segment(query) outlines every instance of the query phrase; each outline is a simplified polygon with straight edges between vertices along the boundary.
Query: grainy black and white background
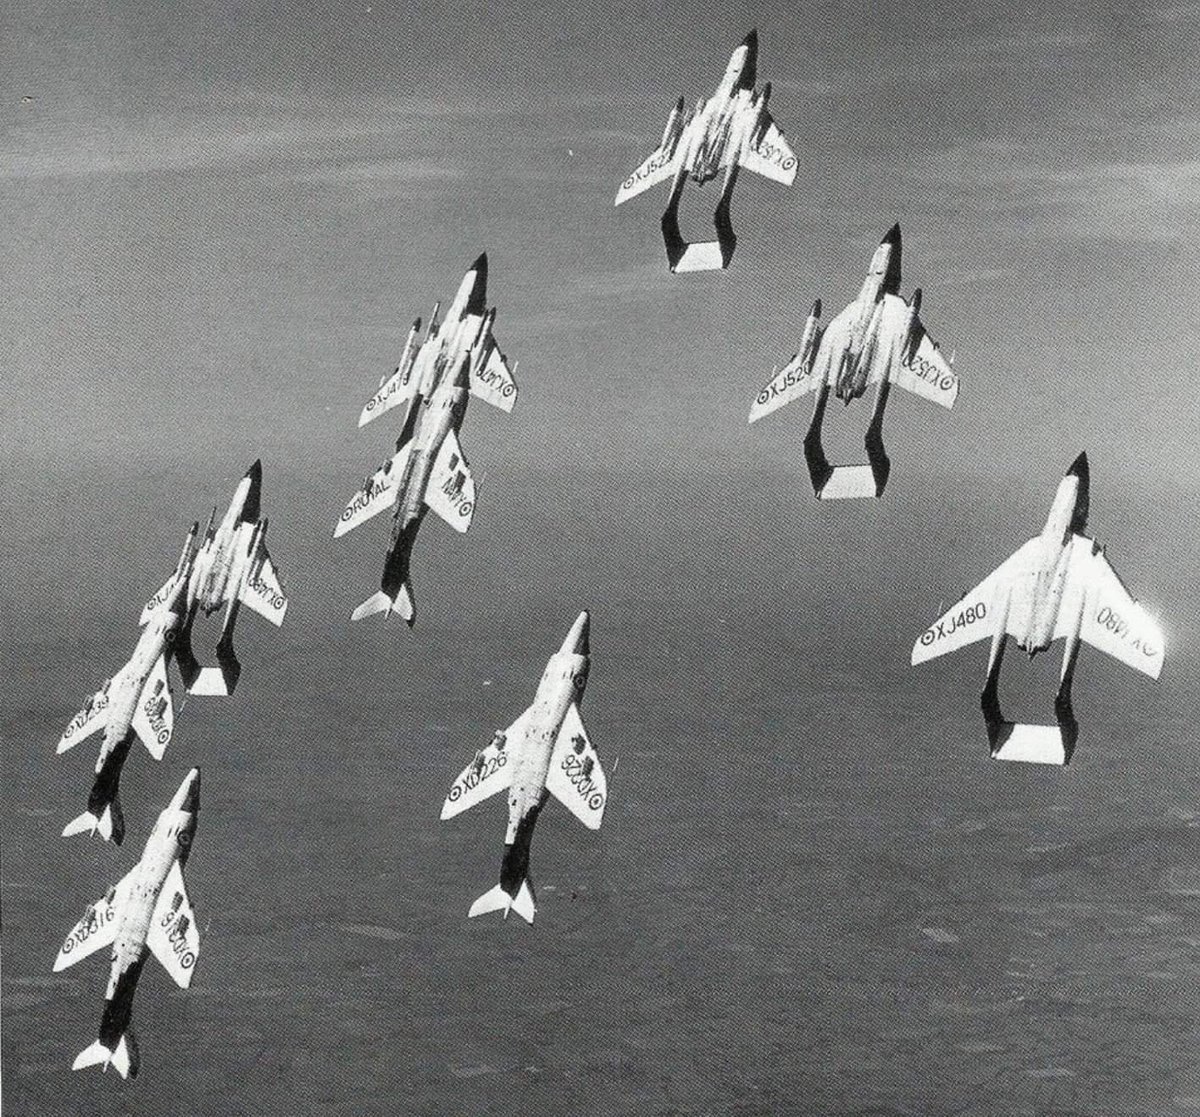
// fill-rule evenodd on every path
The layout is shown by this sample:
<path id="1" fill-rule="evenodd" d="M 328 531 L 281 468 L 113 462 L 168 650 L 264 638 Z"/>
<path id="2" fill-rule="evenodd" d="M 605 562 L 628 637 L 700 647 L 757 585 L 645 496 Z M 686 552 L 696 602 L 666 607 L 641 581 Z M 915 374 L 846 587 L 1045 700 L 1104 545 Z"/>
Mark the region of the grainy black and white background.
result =
<path id="1" fill-rule="evenodd" d="M 1200 1114 L 1200 838 L 1197 611 L 1200 12 L 1194 3 L 1030 4 L 529 4 L 27 2 L 4 11 L 0 74 L 0 366 L 2 370 L 3 1106 L 11 1114 L 1079 1114 Z M 1076 682 L 1080 748 L 1066 771 L 989 763 L 977 706 L 983 647 L 913 670 L 908 649 L 927 622 L 1041 526 L 1058 477 L 1081 448 L 1093 463 L 1092 528 L 1131 588 L 1167 629 L 1167 668 L 1157 685 L 1087 651 Z M 237 635 L 246 672 L 232 700 L 188 699 L 164 762 L 133 752 L 122 784 L 130 834 L 122 850 L 57 836 L 85 803 L 95 746 L 53 756 L 65 722 L 134 647 L 138 610 L 173 565 L 183 536 L 261 455 L 272 551 L 292 598 L 281 632 L 245 613 Z M 481 249 L 522 396 L 512 416 L 472 403 L 461 437 L 479 483 L 479 510 L 465 539 L 430 519 L 413 558 L 418 626 L 347 621 L 377 582 L 387 528 L 376 523 L 334 543 L 337 514 L 394 439 L 385 422 L 356 431 L 358 409 L 395 362 L 412 319 L 447 298 Z M 813 298 L 832 315 L 855 294 L 874 244 L 894 220 L 904 227 L 904 288 L 924 287 L 926 324 L 957 356 L 964 389 L 952 414 L 894 395 L 886 430 L 894 474 L 882 501 L 829 507 L 813 501 L 800 453 L 807 403 L 747 428 L 750 400 L 793 349 Z M 599 835 L 550 805 L 533 844 L 537 924 L 465 919 L 469 902 L 495 881 L 505 820 L 502 800 L 440 825 L 440 801 L 467 758 L 530 700 L 539 671 L 580 607 L 593 609 L 593 672 L 583 712 L 613 788 Z M 739 249 L 727 274 L 668 275 L 658 227 L 665 187 L 613 211 L 615 187 L 655 146 L 674 98 L 707 96 L 752 25 L 774 113 L 801 158 L 791 190 L 744 175 L 733 198 Z M 187 994 L 148 965 L 134 1007 L 144 1066 L 136 1082 L 68 1069 L 96 1030 L 107 973 L 103 956 L 51 975 L 63 934 L 133 862 L 157 813 L 192 763 L 203 768 L 203 801 L 188 885 L 202 923 L 202 962 Z M 1008 664 L 1008 712 L 1045 720 L 1056 676 L 1057 658 Z M 832 415 L 830 449 L 857 458 L 867 407 Z M 684 227 L 704 235 L 713 187 L 684 196 Z"/>

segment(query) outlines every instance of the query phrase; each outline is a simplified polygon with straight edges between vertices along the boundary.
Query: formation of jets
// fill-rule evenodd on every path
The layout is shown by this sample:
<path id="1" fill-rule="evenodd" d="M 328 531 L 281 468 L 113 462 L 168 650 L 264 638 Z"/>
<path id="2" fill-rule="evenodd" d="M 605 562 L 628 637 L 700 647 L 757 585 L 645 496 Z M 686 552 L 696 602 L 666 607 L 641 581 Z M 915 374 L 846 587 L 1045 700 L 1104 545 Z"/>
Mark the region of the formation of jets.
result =
<path id="1" fill-rule="evenodd" d="M 1078 735 L 1070 692 L 1081 640 L 1156 679 L 1162 668 L 1165 644 L 1158 624 L 1129 594 L 1086 529 L 1089 497 L 1088 459 L 1081 453 L 1060 483 L 1044 528 L 927 629 L 912 647 L 913 665 L 990 637 L 988 678 L 980 699 L 993 758 L 1063 765 L 1069 761 Z M 267 520 L 261 513 L 262 466 L 257 460 L 242 478 L 220 523 L 215 510 L 201 541 L 193 523 L 173 572 L 141 611 L 141 633 L 129 661 L 88 700 L 58 741 L 61 754 L 94 733 L 104 732 L 86 810 L 63 829 L 64 836 L 90 832 L 121 845 L 126 829 L 119 796 L 121 774 L 135 737 L 160 761 L 172 739 L 175 719 L 168 668 L 173 658 L 188 694 L 230 695 L 242 674 L 232 635 L 242 605 L 281 626 L 289 603 L 266 546 Z M 398 365 L 361 410 L 359 426 L 402 408 L 396 449 L 347 504 L 333 534 L 337 538 L 389 508 L 394 516 L 379 590 L 352 611 L 352 621 L 377 613 L 416 620 L 410 566 L 416 536 L 430 507 L 459 533 L 469 530 L 476 502 L 476 483 L 458 440 L 470 395 L 511 413 L 518 395 L 514 376 L 493 335 L 496 311 L 487 305 L 488 256 L 481 254 L 464 276 L 443 320 L 436 303 L 423 338 L 420 318 L 411 326 Z M 858 297 L 822 328 L 820 299 L 804 324 L 798 351 L 759 393 L 749 413 L 750 424 L 808 393 L 816 398 L 803 449 L 815 494 L 823 500 L 880 496 L 891 468 L 882 440 L 883 413 L 893 384 L 949 409 L 958 397 L 959 379 L 920 319 L 922 292 L 901 296 L 901 231 L 896 224 L 878 244 Z M 537 907 L 529 866 L 531 840 L 540 812 L 553 795 L 590 829 L 600 828 L 609 796 L 606 775 L 579 713 L 590 670 L 590 615 L 583 611 L 547 664 L 530 705 L 470 761 L 451 786 L 440 813 L 446 820 L 505 790 L 508 795 L 508 821 L 498 883 L 475 900 L 467 915 L 512 911 L 532 923 Z M 617 206 L 661 181 L 672 180 L 662 229 L 672 272 L 727 268 L 735 247 L 729 200 L 740 167 L 791 185 L 797 160 L 768 111 L 770 84 L 756 90 L 758 40 L 753 32 L 735 49 L 715 94 L 685 114 L 682 99 L 671 113 L 660 145 L 617 191 Z M 199 932 L 182 876 L 199 818 L 199 769 L 192 768 L 153 827 L 139 863 L 86 912 L 64 941 L 54 971 L 111 945 L 110 976 L 97 1040 L 78 1055 L 73 1067 L 112 1066 L 122 1076 L 136 1075 L 140 1057 L 130 1024 L 134 991 L 147 956 L 154 954 L 182 989 L 190 986 L 199 954 Z M 1009 636 L 1033 656 L 1061 637 L 1065 646 L 1053 727 L 1005 721 L 997 696 L 1000 665 Z M 864 464 L 830 465 L 820 440 L 830 395 L 847 404 L 876 388 Z M 687 179 L 701 184 L 723 172 L 713 242 L 687 243 L 679 232 L 678 205 Z M 191 635 L 200 611 L 208 616 L 225 606 L 213 667 L 200 664 Z"/>

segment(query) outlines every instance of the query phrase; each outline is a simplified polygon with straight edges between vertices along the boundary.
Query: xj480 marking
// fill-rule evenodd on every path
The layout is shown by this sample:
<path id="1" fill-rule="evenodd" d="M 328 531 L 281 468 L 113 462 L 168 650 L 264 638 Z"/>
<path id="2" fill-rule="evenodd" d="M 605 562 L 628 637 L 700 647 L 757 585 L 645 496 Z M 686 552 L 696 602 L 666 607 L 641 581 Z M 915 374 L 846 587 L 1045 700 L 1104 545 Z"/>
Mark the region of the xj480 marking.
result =
<path id="1" fill-rule="evenodd" d="M 937 640 L 951 636 L 955 631 L 984 619 L 988 613 L 986 603 L 980 602 L 969 607 L 948 620 L 940 621 L 924 633 L 920 639 L 921 644 L 927 646 Z"/>

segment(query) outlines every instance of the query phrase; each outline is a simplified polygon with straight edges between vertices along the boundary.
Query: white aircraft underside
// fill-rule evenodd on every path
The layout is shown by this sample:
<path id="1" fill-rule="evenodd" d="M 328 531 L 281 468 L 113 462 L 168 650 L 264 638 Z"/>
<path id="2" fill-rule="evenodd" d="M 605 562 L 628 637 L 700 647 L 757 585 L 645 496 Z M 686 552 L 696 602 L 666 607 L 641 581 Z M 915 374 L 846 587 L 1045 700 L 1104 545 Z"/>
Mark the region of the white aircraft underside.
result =
<path id="1" fill-rule="evenodd" d="M 476 900 L 469 912 L 470 918 L 496 910 L 515 911 L 531 923 L 537 907 L 528 869 L 529 847 L 537 817 L 549 796 L 553 795 L 590 829 L 600 828 L 607 798 L 607 783 L 599 759 L 587 736 L 579 711 L 589 671 L 589 615 L 585 612 L 578 617 L 559 650 L 549 659 L 532 704 L 505 730 L 497 734 L 456 779 L 442 807 L 441 819 L 448 819 L 506 789 L 509 793 L 509 817 L 499 883 Z"/>
<path id="2" fill-rule="evenodd" d="M 749 414 L 750 424 L 809 393 L 815 395 L 813 415 L 803 446 L 815 493 L 821 500 L 881 496 L 891 468 L 882 440 L 882 420 L 892 384 L 949 410 L 959 395 L 959 379 L 920 320 L 921 290 L 916 290 L 908 303 L 900 295 L 901 237 L 898 224 L 887 233 L 874 254 L 860 295 L 823 328 L 819 324 L 821 304 L 818 299 L 805 324 L 799 351 L 771 379 L 755 399 Z M 820 438 L 830 394 L 848 403 L 864 394 L 870 385 L 877 388 L 874 410 L 865 441 L 869 461 L 863 465 L 832 466 L 826 459 Z"/>
<path id="3" fill-rule="evenodd" d="M 470 528 L 476 501 L 474 479 L 458 438 L 470 394 L 510 413 L 518 395 L 515 380 L 492 334 L 496 311 L 486 306 L 487 256 L 482 253 L 465 275 L 442 324 L 435 305 L 425 340 L 418 345 L 419 318 L 410 330 L 399 366 L 367 403 L 360 416 L 359 427 L 403 404 L 407 409 L 395 453 L 372 474 L 345 507 L 333 534 L 336 539 L 388 509 L 394 509 L 393 529 L 380 590 L 353 611 L 354 620 L 377 613 L 401 615 L 410 626 L 415 622 L 415 610 L 409 568 L 409 555 L 426 510 L 430 509 L 461 534 Z"/>
<path id="4" fill-rule="evenodd" d="M 994 757 L 1064 765 L 1070 758 L 1078 731 L 1069 696 L 1081 640 L 1155 679 L 1163 666 L 1164 642 L 1160 625 L 1132 598 L 1095 541 L 1084 535 L 1088 508 L 1089 471 L 1086 455 L 1081 454 L 1060 484 L 1043 532 L 1030 540 L 927 629 L 914 644 L 911 661 L 915 665 L 983 639 L 992 639 L 987 681 L 981 698 Z M 1009 636 L 1032 655 L 1061 638 L 1065 643 L 1056 708 L 1058 727 L 1020 725 L 1005 721 L 999 711 L 998 678 L 1005 644 Z"/>
<path id="5" fill-rule="evenodd" d="M 755 92 L 757 37 L 753 31 L 733 53 L 718 89 L 707 101 L 700 101 L 685 117 L 681 98 L 670 115 L 659 146 L 619 187 L 614 204 L 618 206 L 665 180 L 673 180 L 661 225 L 671 272 L 712 270 L 727 267 L 737 244 L 729 214 L 730 196 L 740 167 L 785 185 L 793 184 L 798 161 L 768 110 L 770 83 L 760 92 Z M 717 241 L 689 243 L 680 234 L 678 216 L 680 196 L 688 177 L 702 184 L 724 171 L 726 175 L 714 217 Z"/>
<path id="6" fill-rule="evenodd" d="M 78 1055 L 72 1069 L 96 1065 L 113 1066 L 123 1078 L 139 1073 L 138 1049 L 130 1024 L 132 1000 L 146 955 L 154 954 L 180 988 L 189 988 L 199 953 L 199 930 L 181 872 L 195 834 L 199 801 L 199 769 L 192 769 L 156 822 L 139 863 L 86 912 L 67 937 L 52 967 L 56 973 L 106 947 L 112 946 L 110 976 L 97 1040 Z"/>

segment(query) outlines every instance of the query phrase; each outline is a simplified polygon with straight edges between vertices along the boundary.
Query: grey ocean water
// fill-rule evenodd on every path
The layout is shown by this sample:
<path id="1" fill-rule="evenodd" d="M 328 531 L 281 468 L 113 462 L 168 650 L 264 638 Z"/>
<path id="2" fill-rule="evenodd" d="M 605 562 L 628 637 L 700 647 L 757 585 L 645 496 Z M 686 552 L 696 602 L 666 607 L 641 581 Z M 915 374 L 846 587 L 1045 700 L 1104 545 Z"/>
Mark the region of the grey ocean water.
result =
<path id="1" fill-rule="evenodd" d="M 1172 630 L 1165 675 L 1157 685 L 1092 652 L 1081 661 L 1075 702 L 1083 729 L 1075 762 L 1064 771 L 989 762 L 976 705 L 984 647 L 915 671 L 907 665 L 912 640 L 939 609 L 1038 529 L 1054 481 L 986 499 L 938 474 L 898 475 L 883 502 L 831 509 L 811 501 L 803 475 L 732 470 L 535 473 L 482 487 L 479 519 L 466 539 L 429 521 L 414 560 L 418 626 L 347 623 L 348 611 L 374 587 L 385 529 L 374 525 L 336 544 L 328 537 L 349 477 L 267 459 L 264 504 L 293 605 L 281 632 L 247 615 L 237 631 L 245 672 L 232 700 L 188 699 L 163 764 L 132 752 L 122 785 L 130 832 L 123 850 L 57 837 L 87 796 L 94 744 L 57 759 L 53 746 L 70 715 L 133 646 L 137 608 L 173 563 L 184 512 L 213 486 L 185 474 L 83 476 L 61 494 L 70 527 L 44 522 L 35 491 L 15 501 L 15 524 L 32 542 L 31 562 L 9 562 L 4 580 L 3 1107 L 16 1114 L 755 1114 L 1153 1114 L 1200 1111 L 1196 988 L 1200 975 L 1200 814 L 1195 789 L 1195 639 Z M 535 925 L 465 917 L 469 902 L 496 880 L 505 820 L 503 799 L 439 824 L 440 801 L 463 763 L 529 701 L 540 669 L 580 607 L 593 609 L 593 671 L 582 714 L 611 779 L 605 826 L 593 835 L 554 803 L 542 814 L 531 855 L 540 908 Z M 68 1070 L 97 1027 L 108 966 L 102 956 L 52 976 L 56 948 L 82 909 L 132 865 L 155 813 L 193 762 L 203 769 L 201 819 L 187 878 L 202 928 L 202 961 L 187 994 L 148 964 L 134 1006 L 144 1070 L 135 1083 Z M 1161 604 L 1184 600 L 1183 539 L 1140 537 L 1152 517 L 1114 486 L 1097 486 L 1092 515 L 1118 569 Z M 1058 663 L 1014 664 L 1009 705 L 1021 717 L 1045 716 Z M 116 522 L 105 511 L 116 488 L 127 494 Z"/>

